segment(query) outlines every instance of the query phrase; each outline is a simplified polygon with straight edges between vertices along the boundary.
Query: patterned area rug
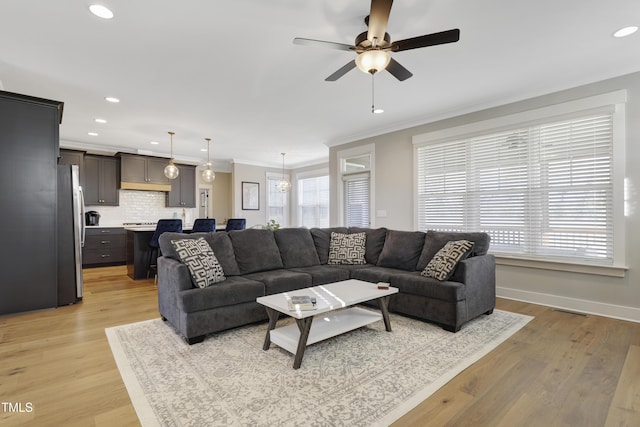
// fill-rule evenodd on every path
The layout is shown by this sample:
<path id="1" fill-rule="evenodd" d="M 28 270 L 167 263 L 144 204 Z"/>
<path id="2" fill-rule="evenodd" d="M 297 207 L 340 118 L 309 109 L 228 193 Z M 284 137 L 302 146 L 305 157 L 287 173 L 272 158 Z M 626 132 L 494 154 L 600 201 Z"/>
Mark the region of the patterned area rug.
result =
<path id="1" fill-rule="evenodd" d="M 168 324 L 158 319 L 105 329 L 116 361 L 142 426 L 207 426 L 221 425 L 254 426 L 348 426 L 387 425 L 396 420 L 529 322 L 532 317 L 496 310 L 492 315 L 482 316 L 467 324 L 457 334 L 449 333 L 436 326 L 397 315 L 391 315 L 392 333 L 385 332 L 382 321 L 349 333 L 309 346 L 306 351 L 300 370 L 292 369 L 293 355 L 272 344 L 268 352 L 261 349 L 268 324 L 258 324 L 208 336 L 203 343 L 189 346 L 174 331 Z"/>

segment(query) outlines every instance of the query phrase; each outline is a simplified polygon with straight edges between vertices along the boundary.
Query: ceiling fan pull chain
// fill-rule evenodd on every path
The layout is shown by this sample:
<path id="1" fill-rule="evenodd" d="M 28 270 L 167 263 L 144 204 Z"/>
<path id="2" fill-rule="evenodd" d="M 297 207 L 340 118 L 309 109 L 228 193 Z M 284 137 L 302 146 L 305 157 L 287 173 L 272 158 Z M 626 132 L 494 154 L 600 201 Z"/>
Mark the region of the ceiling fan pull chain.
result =
<path id="1" fill-rule="evenodd" d="M 371 111 L 373 115 L 375 111 L 374 92 L 374 75 L 372 72 L 371 77 L 371 86 L 372 90 L 371 91 L 372 104 Z"/>

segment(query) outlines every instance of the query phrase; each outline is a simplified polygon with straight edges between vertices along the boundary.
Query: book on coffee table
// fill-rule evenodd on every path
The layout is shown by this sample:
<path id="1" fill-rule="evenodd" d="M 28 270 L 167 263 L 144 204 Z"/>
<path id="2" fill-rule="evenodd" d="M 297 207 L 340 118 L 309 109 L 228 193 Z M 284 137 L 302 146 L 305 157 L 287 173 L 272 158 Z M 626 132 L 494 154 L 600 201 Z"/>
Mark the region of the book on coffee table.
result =
<path id="1" fill-rule="evenodd" d="M 316 299 L 306 295 L 302 296 L 293 296 L 288 300 L 289 310 L 316 310 Z"/>

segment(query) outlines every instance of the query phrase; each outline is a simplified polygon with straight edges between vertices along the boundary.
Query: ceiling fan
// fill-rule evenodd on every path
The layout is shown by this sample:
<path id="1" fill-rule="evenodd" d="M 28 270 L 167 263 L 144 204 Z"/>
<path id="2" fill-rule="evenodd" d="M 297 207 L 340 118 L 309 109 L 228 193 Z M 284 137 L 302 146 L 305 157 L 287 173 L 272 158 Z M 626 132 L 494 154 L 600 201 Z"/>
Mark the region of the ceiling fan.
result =
<path id="1" fill-rule="evenodd" d="M 385 69 L 400 81 L 410 78 L 413 74 L 390 56 L 388 52 L 396 52 L 454 42 L 459 41 L 460 29 L 454 29 L 392 42 L 386 30 L 393 0 L 371 0 L 370 15 L 365 18 L 365 23 L 368 27 L 368 31 L 362 33 L 357 36 L 353 45 L 303 38 L 297 38 L 293 40 L 294 44 L 322 47 L 356 52 L 358 56 L 325 79 L 327 81 L 335 81 L 357 66 L 361 70 L 372 75 Z"/>

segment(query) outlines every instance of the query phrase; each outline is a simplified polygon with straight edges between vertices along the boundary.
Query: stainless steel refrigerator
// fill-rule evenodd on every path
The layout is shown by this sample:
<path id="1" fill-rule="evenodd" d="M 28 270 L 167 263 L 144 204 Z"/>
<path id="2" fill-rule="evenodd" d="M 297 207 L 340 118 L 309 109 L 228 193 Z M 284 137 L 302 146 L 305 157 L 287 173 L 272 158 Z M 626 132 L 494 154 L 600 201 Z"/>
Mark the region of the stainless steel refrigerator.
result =
<path id="1" fill-rule="evenodd" d="M 57 216 L 57 252 L 58 274 L 57 280 L 58 290 L 58 306 L 76 303 L 83 298 L 82 253 L 82 248 L 84 244 L 85 229 L 84 214 L 84 201 L 82 189 L 79 183 L 79 169 L 77 165 L 58 165 L 58 184 L 57 195 L 58 199 Z"/>

